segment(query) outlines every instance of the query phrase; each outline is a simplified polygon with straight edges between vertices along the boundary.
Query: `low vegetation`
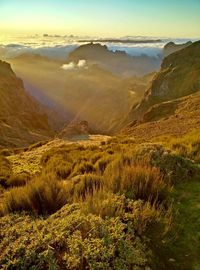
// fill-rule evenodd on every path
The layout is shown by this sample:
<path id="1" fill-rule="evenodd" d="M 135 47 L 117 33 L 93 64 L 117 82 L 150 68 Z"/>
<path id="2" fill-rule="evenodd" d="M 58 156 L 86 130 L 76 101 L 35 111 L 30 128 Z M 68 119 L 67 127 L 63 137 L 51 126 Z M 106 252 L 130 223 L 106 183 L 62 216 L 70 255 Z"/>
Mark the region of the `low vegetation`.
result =
<path id="1" fill-rule="evenodd" d="M 165 140 L 165 144 L 172 149 L 181 156 L 190 158 L 190 159 L 195 161 L 196 163 L 200 163 L 200 130 L 197 129 L 181 137 L 164 137 L 160 139 L 160 140 L 164 142 Z"/>
<path id="2" fill-rule="evenodd" d="M 12 159 L 8 159 L 4 152 L 0 157 L 1 171 L 1 189 L 0 198 L 1 212 L 0 225 L 1 229 L 0 236 L 0 263 L 4 269 L 123 269 L 145 270 L 156 269 L 164 270 L 166 265 L 170 269 L 177 269 L 180 259 L 179 254 L 176 259 L 172 248 L 173 239 L 169 245 L 173 258 L 168 257 L 166 249 L 162 243 L 170 240 L 176 228 L 174 223 L 178 217 L 176 213 L 177 205 L 176 191 L 178 186 L 185 183 L 189 185 L 198 179 L 200 170 L 197 159 L 190 160 L 194 149 L 198 150 L 197 143 L 186 142 L 186 138 L 181 138 L 190 151 L 182 153 L 179 148 L 174 149 L 174 142 L 169 138 L 160 144 L 150 143 L 137 144 L 134 139 L 118 137 L 96 146 L 84 146 L 77 144 L 66 145 L 50 148 L 42 154 L 40 165 L 41 171 L 31 175 L 26 173 L 17 174 L 12 171 Z M 43 147 L 43 143 L 29 148 L 28 152 L 37 147 Z M 176 249 L 180 253 L 181 249 L 178 243 Z M 198 265 L 198 259 L 195 259 L 195 265 Z M 198 269 L 190 265 L 192 270 Z M 187 239 L 178 241 L 180 244 Z M 185 270 L 190 268 L 179 268 Z"/>

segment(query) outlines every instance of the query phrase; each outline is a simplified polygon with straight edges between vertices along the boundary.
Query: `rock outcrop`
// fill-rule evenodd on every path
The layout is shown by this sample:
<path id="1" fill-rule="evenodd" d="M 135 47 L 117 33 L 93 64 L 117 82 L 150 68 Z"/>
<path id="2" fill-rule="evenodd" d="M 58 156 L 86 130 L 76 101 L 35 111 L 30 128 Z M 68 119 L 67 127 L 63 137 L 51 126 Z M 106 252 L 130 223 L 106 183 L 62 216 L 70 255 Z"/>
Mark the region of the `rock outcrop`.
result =
<path id="1" fill-rule="evenodd" d="M 89 125 L 87 121 L 75 121 L 67 125 L 64 128 L 59 134 L 58 137 L 64 139 L 72 139 L 77 137 L 77 138 L 81 136 L 88 137 L 90 131 L 89 129 Z"/>

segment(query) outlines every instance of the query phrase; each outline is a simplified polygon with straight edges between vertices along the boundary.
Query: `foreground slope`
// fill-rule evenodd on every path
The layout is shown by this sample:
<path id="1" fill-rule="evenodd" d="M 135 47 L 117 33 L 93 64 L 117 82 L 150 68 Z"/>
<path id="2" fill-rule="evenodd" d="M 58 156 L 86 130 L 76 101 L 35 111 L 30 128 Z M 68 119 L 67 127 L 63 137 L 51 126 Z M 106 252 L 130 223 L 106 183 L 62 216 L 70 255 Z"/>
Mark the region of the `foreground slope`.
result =
<path id="1" fill-rule="evenodd" d="M 193 231 L 188 236 L 188 231 L 198 226 L 197 220 L 193 220 L 193 226 L 184 227 L 184 235 L 177 230 L 171 227 L 176 217 L 171 206 L 173 193 L 172 183 L 175 191 L 182 192 L 177 187 L 191 184 L 195 177 L 200 177 L 200 167 L 192 161 L 159 144 L 151 143 L 138 144 L 135 140 L 127 138 L 101 138 L 93 141 L 91 137 L 86 141 L 78 142 L 73 144 L 65 140 L 53 140 L 43 145 L 34 145 L 27 150 L 16 154 L 14 150 L 9 153 L 5 151 L 0 153 L 0 161 L 5 174 L 0 176 L 1 184 L 1 190 L 0 205 L 2 217 L 0 217 L 0 263 L 3 269 L 56 269 L 77 270 L 81 269 L 100 270 L 107 269 L 111 270 L 132 269 L 142 270 L 159 269 L 193 270 L 199 266 L 197 236 Z M 181 209 L 185 204 L 179 193 L 175 201 Z M 19 169 L 23 164 L 29 166 L 28 175 L 24 175 L 24 168 L 21 172 Z M 196 199 L 191 207 L 195 207 L 195 215 L 191 212 L 188 217 L 194 218 L 197 212 Z M 188 254 L 187 238 L 193 239 L 192 248 L 190 243 Z M 184 213 L 181 214 L 179 225 L 184 225 Z M 31 163 L 31 157 L 37 159 L 36 163 Z M 176 238 L 172 238 L 170 234 L 176 234 Z"/>
<path id="2" fill-rule="evenodd" d="M 9 64 L 5 62 L 0 61 L 0 145 L 7 146 L 23 146 L 34 142 L 39 140 L 46 139 L 52 134 L 48 121 L 47 117 L 42 111 L 42 110 L 35 100 L 25 92 L 22 80 L 16 77 Z"/>

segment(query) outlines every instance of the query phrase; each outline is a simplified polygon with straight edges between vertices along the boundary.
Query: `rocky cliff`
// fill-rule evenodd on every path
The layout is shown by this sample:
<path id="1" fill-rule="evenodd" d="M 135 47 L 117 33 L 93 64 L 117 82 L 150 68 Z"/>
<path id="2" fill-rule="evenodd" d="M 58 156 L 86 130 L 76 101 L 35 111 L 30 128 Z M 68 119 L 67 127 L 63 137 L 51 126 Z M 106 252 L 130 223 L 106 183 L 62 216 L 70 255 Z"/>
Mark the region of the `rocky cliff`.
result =
<path id="1" fill-rule="evenodd" d="M 8 147 L 22 147 L 35 142 L 39 140 L 43 140 L 48 138 L 53 134 L 49 125 L 47 117 L 42 109 L 34 99 L 26 93 L 21 79 L 17 78 L 15 74 L 11 68 L 10 64 L 0 61 L 0 145 Z"/>
<path id="2" fill-rule="evenodd" d="M 83 136 L 88 136 L 90 132 L 89 127 L 89 125 L 87 121 L 75 121 L 65 126 L 61 132 L 59 133 L 58 137 L 64 139 L 72 139 L 76 137 Z"/>

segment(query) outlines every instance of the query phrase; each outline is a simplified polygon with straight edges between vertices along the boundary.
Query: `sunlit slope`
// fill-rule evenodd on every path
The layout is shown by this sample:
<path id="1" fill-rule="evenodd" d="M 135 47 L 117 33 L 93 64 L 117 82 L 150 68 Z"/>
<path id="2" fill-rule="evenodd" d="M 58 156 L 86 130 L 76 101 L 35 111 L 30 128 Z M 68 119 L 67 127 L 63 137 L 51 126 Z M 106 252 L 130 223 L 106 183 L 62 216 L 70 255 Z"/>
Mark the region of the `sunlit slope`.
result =
<path id="1" fill-rule="evenodd" d="M 165 102 L 152 106 L 144 115 L 142 121 L 136 124 L 129 124 L 123 131 L 124 133 L 129 134 L 137 138 L 150 139 L 158 136 L 173 135 L 177 136 L 182 135 L 195 129 L 200 128 L 200 90 L 197 93 L 186 97 L 171 101 Z"/>

